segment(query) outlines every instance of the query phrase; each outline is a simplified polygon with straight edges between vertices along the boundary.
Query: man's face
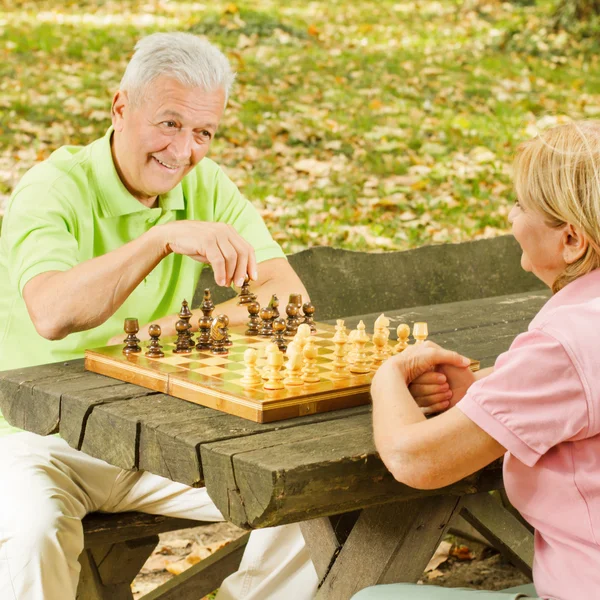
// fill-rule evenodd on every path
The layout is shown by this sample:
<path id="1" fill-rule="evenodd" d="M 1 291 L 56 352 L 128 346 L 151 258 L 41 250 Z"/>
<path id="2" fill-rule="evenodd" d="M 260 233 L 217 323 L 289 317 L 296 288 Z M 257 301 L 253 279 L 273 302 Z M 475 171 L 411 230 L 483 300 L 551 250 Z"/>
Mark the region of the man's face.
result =
<path id="1" fill-rule="evenodd" d="M 151 83 L 143 99 L 136 105 L 131 104 L 126 93 L 119 91 L 113 101 L 113 124 L 115 131 L 113 142 L 113 153 L 119 174 L 125 186 L 138 200 L 146 201 L 172 190 L 183 178 L 207 153 L 224 110 L 225 92 L 221 89 L 208 92 L 201 88 L 188 87 L 174 79 L 162 76 Z"/>

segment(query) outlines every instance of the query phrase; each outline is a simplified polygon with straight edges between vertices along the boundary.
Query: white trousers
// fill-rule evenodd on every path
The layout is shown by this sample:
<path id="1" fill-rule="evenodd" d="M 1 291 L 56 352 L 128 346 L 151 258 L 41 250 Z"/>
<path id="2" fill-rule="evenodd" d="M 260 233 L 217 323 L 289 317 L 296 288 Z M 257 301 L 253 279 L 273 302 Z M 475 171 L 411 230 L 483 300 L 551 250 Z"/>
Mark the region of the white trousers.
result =
<path id="1" fill-rule="evenodd" d="M 80 571 L 78 558 L 83 548 L 82 518 L 91 511 L 117 512 L 134 511 L 207 521 L 222 521 L 223 517 L 209 497 L 205 488 L 195 489 L 149 473 L 123 470 L 72 448 L 59 437 L 44 437 L 29 433 L 18 433 L 0 439 L 0 600 L 74 600 Z M 290 525 L 252 531 L 239 570 L 223 581 L 217 600 L 309 600 L 315 596 L 317 584 L 317 576 L 305 546 L 299 525 Z"/>

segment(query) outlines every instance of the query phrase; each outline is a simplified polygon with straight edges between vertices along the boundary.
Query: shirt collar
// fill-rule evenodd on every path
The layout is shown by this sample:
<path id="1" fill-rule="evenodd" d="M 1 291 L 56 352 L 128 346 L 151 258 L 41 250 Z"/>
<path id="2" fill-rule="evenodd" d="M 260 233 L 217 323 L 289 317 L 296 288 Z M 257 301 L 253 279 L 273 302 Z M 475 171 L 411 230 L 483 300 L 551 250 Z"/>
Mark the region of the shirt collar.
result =
<path id="1" fill-rule="evenodd" d="M 600 298 L 600 269 L 596 269 L 580 277 L 569 283 L 563 288 L 549 299 L 530 323 L 530 328 L 539 327 L 551 311 L 560 307 L 568 305 L 581 304 L 596 298 Z"/>
<path id="2" fill-rule="evenodd" d="M 111 139 L 113 132 L 112 125 L 103 137 L 92 144 L 91 155 L 91 164 L 100 201 L 102 216 L 107 217 L 116 217 L 143 211 L 151 210 L 133 197 L 121 181 L 113 161 L 111 149 Z M 182 184 L 181 183 L 165 194 L 159 195 L 159 206 L 165 210 L 183 210 L 185 206 Z"/>

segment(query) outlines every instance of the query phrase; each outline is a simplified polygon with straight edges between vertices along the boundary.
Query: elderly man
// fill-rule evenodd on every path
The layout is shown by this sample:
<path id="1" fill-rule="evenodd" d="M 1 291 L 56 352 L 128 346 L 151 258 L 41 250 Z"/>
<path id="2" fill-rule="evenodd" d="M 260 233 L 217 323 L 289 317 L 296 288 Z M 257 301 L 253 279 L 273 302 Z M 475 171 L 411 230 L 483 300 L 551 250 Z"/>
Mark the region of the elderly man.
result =
<path id="1" fill-rule="evenodd" d="M 0 240 L 0 279 L 6 283 L 0 298 L 0 320 L 2 324 L 1 365 L 6 369 L 81 357 L 85 348 L 103 345 L 120 333 L 124 317 L 134 315 L 145 325 L 140 333 L 147 337 L 147 323 L 158 322 L 166 335 L 174 333 L 173 324 L 182 298 L 191 298 L 204 264 L 212 265 L 218 285 L 240 285 L 248 275 L 261 303 L 274 293 L 306 292 L 277 243 L 272 239 L 258 213 L 216 164 L 205 157 L 218 128 L 234 76 L 226 58 L 215 47 L 187 33 L 154 34 L 139 42 L 112 103 L 112 126 L 104 137 L 85 147 L 63 147 L 24 176 L 10 199 Z M 148 473 L 125 471 L 70 448 L 62 439 L 23 433 L 0 439 L 0 599 L 64 600 L 75 597 L 79 572 L 78 556 L 83 548 L 82 517 L 92 511 L 117 512 L 131 510 L 211 521 L 223 519 L 204 489 L 193 489 Z M 317 580 L 297 525 L 253 532 L 239 571 L 224 582 L 218 599 L 312 598 Z M 219 307 L 235 323 L 243 322 L 245 310 L 228 301 Z"/>

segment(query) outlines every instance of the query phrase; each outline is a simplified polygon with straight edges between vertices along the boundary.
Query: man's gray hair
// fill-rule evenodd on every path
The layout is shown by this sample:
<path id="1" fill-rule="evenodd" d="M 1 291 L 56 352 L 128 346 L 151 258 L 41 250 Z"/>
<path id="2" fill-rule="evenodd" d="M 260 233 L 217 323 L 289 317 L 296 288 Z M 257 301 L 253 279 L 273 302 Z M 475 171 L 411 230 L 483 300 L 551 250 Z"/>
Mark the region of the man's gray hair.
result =
<path id="1" fill-rule="evenodd" d="M 131 103 L 138 104 L 150 83 L 160 76 L 169 76 L 190 87 L 200 87 L 207 91 L 213 91 L 220 88 L 224 90 L 227 99 L 235 77 L 228 60 L 223 53 L 207 41 L 189 33 L 175 32 L 171 33 L 155 33 L 143 38 L 136 44 L 134 53 L 126 69 L 120 84 L 120 89 L 128 92 Z"/>

